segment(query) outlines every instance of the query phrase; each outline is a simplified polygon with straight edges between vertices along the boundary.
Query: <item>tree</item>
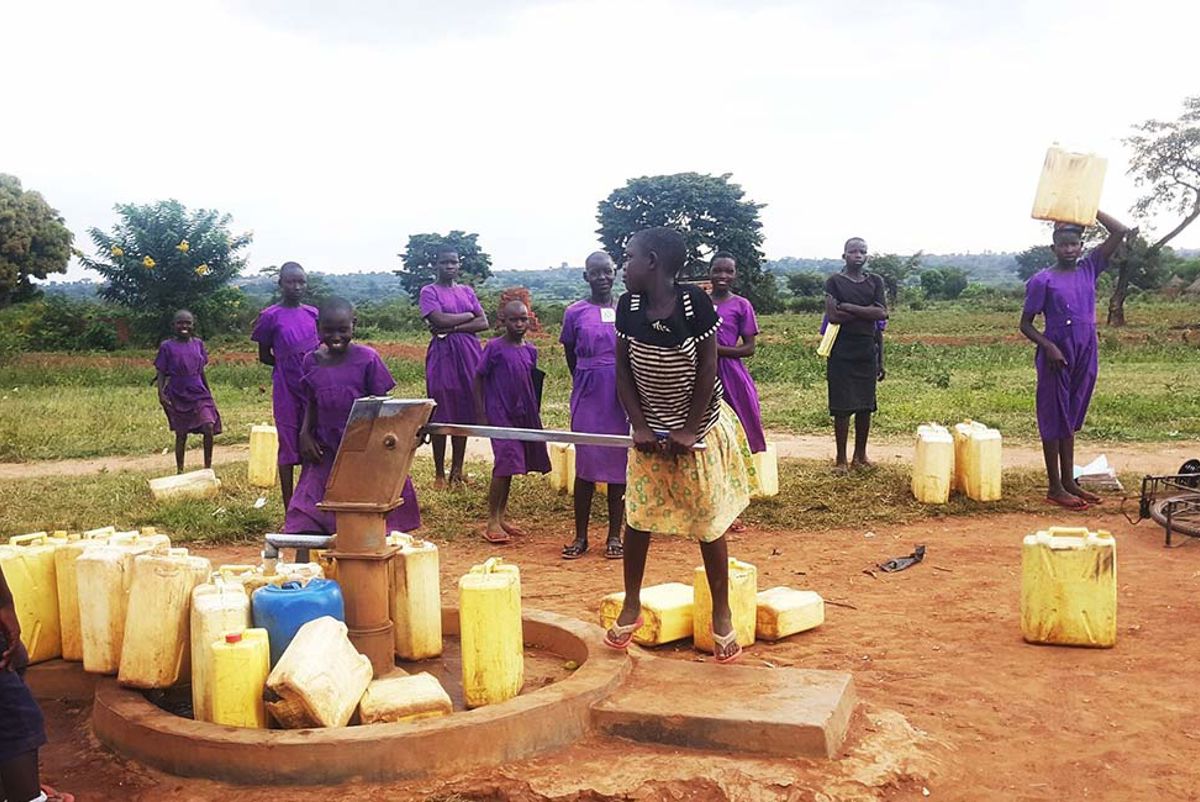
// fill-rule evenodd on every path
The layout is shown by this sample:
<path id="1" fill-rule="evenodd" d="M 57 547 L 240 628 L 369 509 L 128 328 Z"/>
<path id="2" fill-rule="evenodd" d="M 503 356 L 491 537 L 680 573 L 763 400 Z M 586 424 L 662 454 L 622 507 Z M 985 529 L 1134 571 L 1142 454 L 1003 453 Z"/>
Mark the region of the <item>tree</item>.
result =
<path id="1" fill-rule="evenodd" d="M 181 307 L 195 312 L 199 331 L 216 331 L 219 322 L 234 312 L 229 307 L 238 305 L 240 293 L 225 287 L 244 268 L 245 260 L 240 252 L 253 241 L 250 232 L 234 235 L 228 231 L 232 216 L 213 210 L 200 209 L 191 211 L 174 199 L 145 205 L 119 204 L 115 208 L 120 220 L 108 233 L 92 227 L 88 232 L 97 252 L 96 257 L 80 256 L 84 266 L 101 274 L 107 282 L 99 291 L 100 296 L 135 311 L 134 326 L 145 337 L 167 334 L 171 317 Z"/>
<path id="2" fill-rule="evenodd" d="M 688 245 L 687 275 L 705 270 L 715 252 L 728 251 L 736 257 L 738 272 L 737 290 L 751 301 L 760 313 L 774 312 L 781 308 L 775 276 L 763 269 L 762 236 L 758 212 L 764 205 L 745 200 L 743 188 L 729 181 L 731 174 L 712 175 L 690 172 L 631 179 L 598 204 L 598 235 L 604 247 L 617 263 L 621 263 L 628 240 L 639 231 L 648 228 L 665 226 L 680 230 Z"/>
<path id="3" fill-rule="evenodd" d="M 1055 257 L 1049 244 L 1031 246 L 1014 257 L 1018 265 L 1017 272 L 1020 279 L 1025 281 L 1044 268 L 1055 263 Z"/>
<path id="4" fill-rule="evenodd" d="M 1184 99 L 1184 111 L 1176 121 L 1148 120 L 1134 127 L 1139 133 L 1123 140 L 1134 151 L 1128 171 L 1137 186 L 1145 188 L 1147 192 L 1133 205 L 1134 214 L 1142 219 L 1161 209 L 1183 216 L 1180 222 L 1163 236 L 1141 248 L 1136 241 L 1121 252 L 1116 260 L 1118 271 L 1109 305 L 1107 323 L 1112 326 L 1125 325 L 1124 303 L 1135 274 L 1153 275 L 1155 265 L 1164 247 L 1200 217 L 1200 95 Z"/>
<path id="5" fill-rule="evenodd" d="M 899 289 L 903 285 L 910 275 L 920 271 L 921 265 L 922 251 L 905 258 L 896 254 L 884 254 L 871 257 L 867 266 L 868 270 L 880 276 L 884 280 L 889 305 L 894 305 Z"/>
<path id="6" fill-rule="evenodd" d="M 403 264 L 402 269 L 393 272 L 400 277 L 402 286 L 414 301 L 418 299 L 421 288 L 436 279 L 436 258 L 438 252 L 447 249 L 455 249 L 460 259 L 459 279 L 464 283 L 478 286 L 491 276 L 492 258 L 478 246 L 476 233 L 468 234 L 460 230 L 452 230 L 446 235 L 431 233 L 410 235 L 406 249 L 400 256 Z"/>
<path id="7" fill-rule="evenodd" d="M 13 301 L 31 298 L 36 291 L 31 279 L 44 279 L 49 273 L 65 273 L 70 258 L 73 236 L 56 210 L 49 206 L 40 194 L 31 190 L 23 190 L 21 183 L 15 176 L 0 173 L 0 309 Z"/>
<path id="8" fill-rule="evenodd" d="M 787 275 L 787 286 L 792 295 L 799 297 L 809 297 L 823 295 L 826 277 L 818 273 L 812 272 L 801 272 Z"/>

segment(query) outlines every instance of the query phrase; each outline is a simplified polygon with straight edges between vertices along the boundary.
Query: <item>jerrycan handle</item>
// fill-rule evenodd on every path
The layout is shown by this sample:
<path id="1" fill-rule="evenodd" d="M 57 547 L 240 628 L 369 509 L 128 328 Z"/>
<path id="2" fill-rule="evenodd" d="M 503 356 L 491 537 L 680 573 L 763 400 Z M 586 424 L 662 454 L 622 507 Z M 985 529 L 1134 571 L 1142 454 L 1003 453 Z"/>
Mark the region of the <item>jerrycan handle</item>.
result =
<path id="1" fill-rule="evenodd" d="M 248 564 L 224 564 L 219 566 L 215 573 L 221 574 L 223 576 L 238 575 L 246 573 L 254 573 L 258 570 L 256 566 Z"/>
<path id="2" fill-rule="evenodd" d="M 504 564 L 504 559 L 499 557 L 490 557 L 483 564 L 472 567 L 471 573 L 486 574 L 494 573 L 498 567 Z"/>
<path id="3" fill-rule="evenodd" d="M 39 545 L 45 543 L 48 539 L 48 533 L 43 531 L 10 537 L 9 541 L 9 545 L 14 546 L 18 546 Z"/>
<path id="4" fill-rule="evenodd" d="M 1077 527 L 1051 526 L 1046 532 L 1053 537 L 1074 537 L 1087 538 L 1090 533 L 1086 527 Z"/>

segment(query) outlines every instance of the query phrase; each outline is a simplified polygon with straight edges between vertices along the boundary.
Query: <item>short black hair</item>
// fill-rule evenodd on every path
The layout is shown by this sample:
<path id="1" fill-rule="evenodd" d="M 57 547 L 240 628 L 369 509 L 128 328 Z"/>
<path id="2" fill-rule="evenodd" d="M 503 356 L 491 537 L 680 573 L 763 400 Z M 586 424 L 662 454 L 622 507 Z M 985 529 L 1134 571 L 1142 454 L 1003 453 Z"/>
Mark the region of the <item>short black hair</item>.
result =
<path id="1" fill-rule="evenodd" d="M 637 240 L 645 250 L 654 252 L 668 270 L 672 276 L 677 275 L 684 266 L 687 255 L 687 246 L 683 235 L 677 230 L 667 227 L 657 227 L 639 231 L 631 239 Z"/>
<path id="2" fill-rule="evenodd" d="M 865 245 L 867 244 L 865 239 L 861 237 L 855 236 L 856 237 L 851 237 L 846 240 L 843 246 L 843 250 L 844 252 L 848 251 L 850 244 L 854 242 L 861 242 Z"/>
<path id="3" fill-rule="evenodd" d="M 710 265 L 720 259 L 728 259 L 732 261 L 736 264 L 737 260 L 736 256 L 732 253 L 728 251 L 723 250 L 718 252 L 711 258 Z"/>
<path id="4" fill-rule="evenodd" d="M 305 268 L 297 262 L 293 261 L 289 261 L 282 264 L 279 269 L 279 277 L 281 278 L 286 271 L 291 270 L 300 270 L 301 272 L 305 272 Z"/>
<path id="5" fill-rule="evenodd" d="M 1082 237 L 1085 230 L 1084 226 L 1070 223 L 1057 223 L 1054 228 L 1052 235 L 1052 242 L 1057 243 L 1060 235 L 1068 235 L 1073 234 Z"/>
<path id="6" fill-rule="evenodd" d="M 355 310 L 353 304 L 345 298 L 336 296 L 332 296 L 321 302 L 318 312 L 318 320 L 325 319 L 336 314 L 347 312 L 353 317 Z"/>
<path id="7" fill-rule="evenodd" d="M 462 257 L 457 247 L 446 245 L 438 247 L 435 251 L 435 263 L 443 255 L 452 253 L 456 256 Z"/>

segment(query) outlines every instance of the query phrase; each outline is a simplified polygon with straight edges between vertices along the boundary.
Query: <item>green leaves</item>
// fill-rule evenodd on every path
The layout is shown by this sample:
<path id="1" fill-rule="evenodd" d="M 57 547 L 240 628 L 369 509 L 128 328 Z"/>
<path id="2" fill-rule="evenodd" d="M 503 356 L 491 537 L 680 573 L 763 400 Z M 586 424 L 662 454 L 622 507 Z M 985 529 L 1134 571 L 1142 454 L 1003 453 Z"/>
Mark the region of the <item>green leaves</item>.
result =
<path id="1" fill-rule="evenodd" d="M 446 235 L 427 233 L 410 235 L 406 251 L 400 254 L 404 268 L 394 272 L 400 277 L 403 287 L 414 301 L 418 298 L 421 287 L 431 283 L 436 279 L 436 258 L 439 251 L 450 248 L 457 252 L 460 259 L 459 281 L 476 286 L 482 284 L 491 274 L 491 257 L 478 246 L 478 234 L 453 229 Z"/>
<path id="2" fill-rule="evenodd" d="M 15 176 L 0 174 L 0 308 L 17 299 L 35 294 L 31 278 L 44 279 L 48 274 L 65 272 L 72 253 L 73 236 L 56 210 L 49 206 L 38 192 L 22 190 L 21 182 Z"/>

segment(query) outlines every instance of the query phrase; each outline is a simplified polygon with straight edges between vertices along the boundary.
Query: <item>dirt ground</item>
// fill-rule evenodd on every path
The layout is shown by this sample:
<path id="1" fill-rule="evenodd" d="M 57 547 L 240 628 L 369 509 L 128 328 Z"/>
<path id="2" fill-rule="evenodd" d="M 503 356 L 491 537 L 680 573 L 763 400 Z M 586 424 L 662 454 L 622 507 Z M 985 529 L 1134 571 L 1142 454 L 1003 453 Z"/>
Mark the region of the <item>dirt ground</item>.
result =
<path id="1" fill-rule="evenodd" d="M 597 736 L 561 752 L 461 777 L 386 786 L 351 782 L 335 788 L 248 788 L 171 777 L 120 759 L 98 746 L 88 732 L 87 709 L 56 702 L 45 705 L 52 744 L 43 752 L 44 780 L 87 800 L 248 800 L 407 800 L 887 800 L 1200 799 L 1200 697 L 1192 677 L 1200 651 L 1200 541 L 1167 551 L 1154 525 L 1129 526 L 1111 504 L 1067 521 L 1111 530 L 1118 538 L 1119 642 L 1111 651 L 1025 645 L 1019 634 L 1020 538 L 1029 531 L 1065 520 L 1059 515 L 958 518 L 889 529 L 732 535 L 731 553 L 758 566 L 760 589 L 780 584 L 818 590 L 829 603 L 824 627 L 777 643 L 749 647 L 744 665 L 793 666 L 850 671 L 862 701 L 844 756 L 834 761 L 769 760 L 650 747 Z M 569 533 L 548 530 L 503 549 L 521 567 L 525 605 L 594 620 L 601 595 L 620 588 L 620 564 L 593 553 L 578 562 L 561 562 L 557 551 Z M 662 539 L 652 547 L 646 582 L 688 581 L 699 558 L 694 544 Z M 442 545 L 443 585 L 449 599 L 454 577 L 497 549 L 481 542 L 463 541 Z M 910 552 L 919 542 L 929 548 L 925 562 L 899 574 L 867 573 L 877 562 Z M 244 561 L 255 549 L 242 547 L 205 551 L 216 561 Z M 687 645 L 661 650 L 674 659 L 703 659 Z M 719 685 L 721 668 L 712 666 L 714 685 Z"/>
<path id="2" fill-rule="evenodd" d="M 48 460 L 19 463 L 0 463 L 0 481 L 57 476 L 70 476 L 123 471 L 161 471 L 166 474 L 174 470 L 174 453 L 162 452 L 142 455 L 124 455 L 83 459 Z M 1118 472 L 1130 470 L 1159 474 L 1173 473 L 1187 460 L 1196 456 L 1194 443 L 1106 443 L 1080 442 L 1076 462 L 1084 464 L 1103 453 Z M 768 440 L 776 446 L 780 458 L 805 459 L 834 459 L 833 437 L 826 435 L 794 435 L 768 432 Z M 1002 461 L 1006 468 L 1039 468 L 1044 464 L 1040 444 L 1005 442 Z M 879 438 L 872 446 L 872 460 L 912 463 L 914 446 L 912 438 L 896 439 Z M 247 444 L 215 446 L 214 465 L 247 460 L 249 452 Z M 468 459 L 490 460 L 492 456 L 488 441 L 471 437 L 467 449 Z"/>

